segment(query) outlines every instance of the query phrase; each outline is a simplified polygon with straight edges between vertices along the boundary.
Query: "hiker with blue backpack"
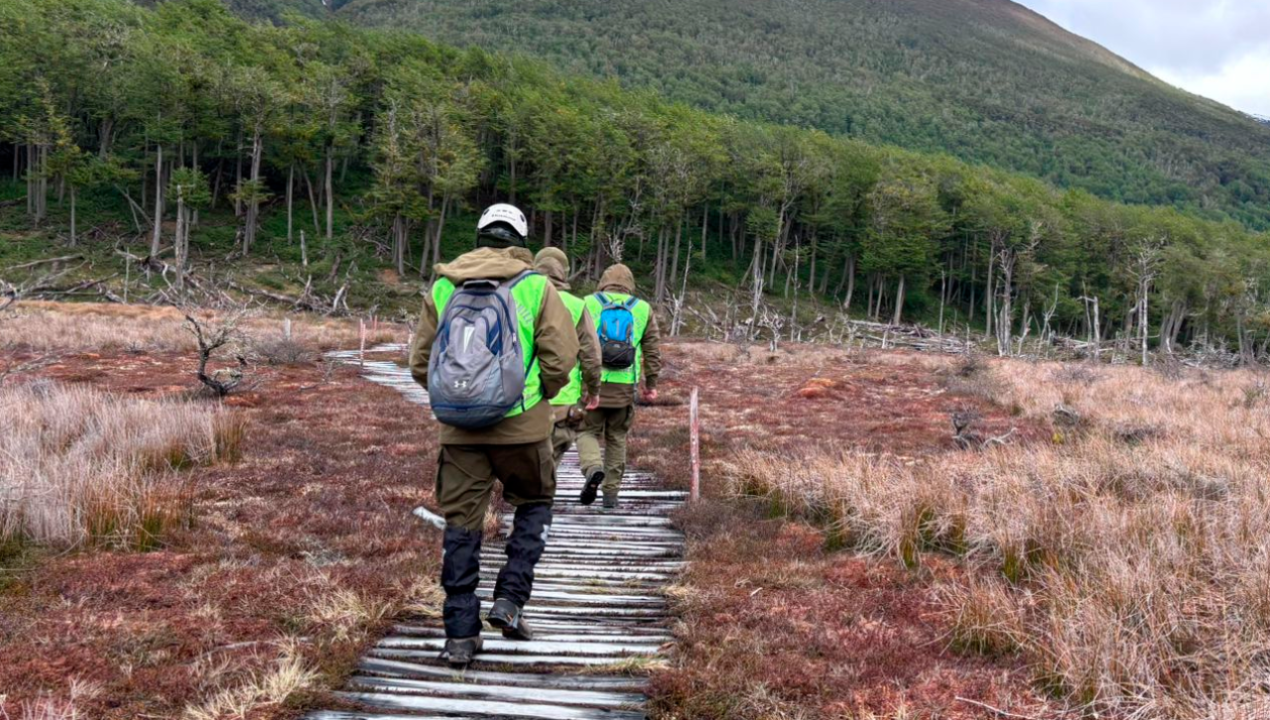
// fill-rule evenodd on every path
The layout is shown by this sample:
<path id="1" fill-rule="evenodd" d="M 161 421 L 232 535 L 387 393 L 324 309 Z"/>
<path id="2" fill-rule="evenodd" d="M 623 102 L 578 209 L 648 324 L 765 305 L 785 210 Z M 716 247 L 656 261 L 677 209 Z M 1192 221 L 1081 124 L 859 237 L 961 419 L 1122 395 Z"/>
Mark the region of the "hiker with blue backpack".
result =
<path id="1" fill-rule="evenodd" d="M 597 320 L 597 334 L 600 341 L 602 366 L 599 408 L 588 411 L 577 440 L 578 453 L 586 482 L 582 499 L 583 504 L 594 502 L 598 489 L 603 491 L 603 509 L 616 509 L 626 462 L 626 439 L 634 421 L 636 392 L 647 402 L 657 398 L 656 384 L 662 366 L 656 317 L 648 303 L 634 296 L 635 286 L 633 274 L 625 264 L 616 264 L 606 269 L 601 277 L 597 292 L 587 297 L 585 306 Z M 601 437 L 605 444 L 602 452 L 600 445 Z"/>
<path id="2" fill-rule="evenodd" d="M 501 203 L 487 208 L 478 223 L 476 249 L 436 268 L 438 278 L 424 300 L 409 361 L 413 378 L 428 389 L 430 407 L 441 425 L 435 495 L 445 520 L 441 581 L 446 597 L 443 608 L 446 642 L 441 657 L 455 667 L 466 667 L 482 648 L 480 603 L 475 593 L 480 579 L 480 555 L 485 521 L 495 480 L 502 481 L 503 496 L 515 509 L 512 529 L 506 544 L 507 561 L 498 573 L 487 621 L 509 639 L 533 639 L 522 611 L 531 594 L 535 567 L 545 548 L 551 523 L 556 481 L 551 442 L 553 411 L 548 401 L 568 384 L 580 349 L 571 316 L 549 279 L 531 269 L 533 257 L 527 249 L 528 226 L 521 210 Z"/>

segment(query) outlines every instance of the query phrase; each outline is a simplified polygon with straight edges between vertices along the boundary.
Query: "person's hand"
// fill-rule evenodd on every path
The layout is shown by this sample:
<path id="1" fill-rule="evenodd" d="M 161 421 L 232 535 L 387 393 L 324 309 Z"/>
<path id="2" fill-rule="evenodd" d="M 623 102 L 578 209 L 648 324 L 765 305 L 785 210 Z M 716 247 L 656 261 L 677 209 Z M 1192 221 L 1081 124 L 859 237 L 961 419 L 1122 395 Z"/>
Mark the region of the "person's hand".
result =
<path id="1" fill-rule="evenodd" d="M 641 391 L 641 396 L 644 402 L 652 402 L 657 400 L 658 396 L 658 391 L 654 388 L 646 388 Z"/>
<path id="2" fill-rule="evenodd" d="M 598 409 L 600 404 L 600 396 L 597 395 L 587 397 L 585 403 L 585 408 L 588 412 Z"/>

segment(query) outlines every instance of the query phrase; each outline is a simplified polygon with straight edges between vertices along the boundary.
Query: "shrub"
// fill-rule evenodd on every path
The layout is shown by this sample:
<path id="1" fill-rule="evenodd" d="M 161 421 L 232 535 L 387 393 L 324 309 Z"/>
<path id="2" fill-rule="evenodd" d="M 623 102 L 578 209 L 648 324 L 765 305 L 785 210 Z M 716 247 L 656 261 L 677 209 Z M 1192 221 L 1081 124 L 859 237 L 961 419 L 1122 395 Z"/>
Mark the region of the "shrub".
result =
<path id="1" fill-rule="evenodd" d="M 284 335 L 250 336 L 248 343 L 249 347 L 252 354 L 269 365 L 280 366 L 291 366 L 311 363 L 315 357 L 314 351 L 306 344 L 298 340 L 294 336 L 288 337 Z"/>

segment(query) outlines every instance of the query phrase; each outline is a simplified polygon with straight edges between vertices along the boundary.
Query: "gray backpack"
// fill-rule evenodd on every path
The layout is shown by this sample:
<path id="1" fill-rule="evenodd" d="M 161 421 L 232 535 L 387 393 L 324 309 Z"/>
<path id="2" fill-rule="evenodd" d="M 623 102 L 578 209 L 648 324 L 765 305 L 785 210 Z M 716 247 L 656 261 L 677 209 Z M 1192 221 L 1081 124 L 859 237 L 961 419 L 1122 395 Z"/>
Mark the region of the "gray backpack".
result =
<path id="1" fill-rule="evenodd" d="M 447 425 L 470 430 L 488 427 L 500 421 L 517 405 L 522 403 L 526 384 L 525 356 L 520 340 L 517 307 L 510 290 L 533 272 L 527 271 L 513 278 L 504 280 L 483 279 L 469 280 L 456 287 L 440 317 L 428 374 L 429 403 L 437 420 Z"/>

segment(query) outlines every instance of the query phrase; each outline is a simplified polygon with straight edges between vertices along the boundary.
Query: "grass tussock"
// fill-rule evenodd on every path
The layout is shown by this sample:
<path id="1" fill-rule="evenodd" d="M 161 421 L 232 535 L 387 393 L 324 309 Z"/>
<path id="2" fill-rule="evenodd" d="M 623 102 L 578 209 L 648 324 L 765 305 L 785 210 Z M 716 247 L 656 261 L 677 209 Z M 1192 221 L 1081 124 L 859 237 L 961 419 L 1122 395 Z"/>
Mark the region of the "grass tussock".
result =
<path id="1" fill-rule="evenodd" d="M 278 708 L 294 695 L 313 686 L 319 677 L 318 673 L 306 665 L 296 642 L 284 642 L 273 667 L 254 674 L 246 681 L 233 684 L 213 694 L 202 702 L 185 708 L 180 720 L 222 720 L 226 718 L 246 718 L 269 708 Z"/>
<path id="2" fill-rule="evenodd" d="M 190 522 L 190 491 L 176 470 L 238 459 L 245 430 L 241 419 L 229 411 L 188 404 L 119 397 L 86 388 L 39 383 L 0 388 L 0 455 L 6 460 L 0 467 L 0 545 L 32 542 L 60 548 L 97 542 L 143 550 L 156 546 L 167 532 Z"/>
<path id="3" fill-rule="evenodd" d="M 67 691 L 64 697 L 42 697 L 35 700 L 18 703 L 10 703 L 5 695 L 0 694 L 0 720 L 83 720 L 86 716 L 80 709 L 81 705 L 101 695 L 101 688 L 95 684 L 72 678 L 68 683 Z"/>
<path id="4" fill-rule="evenodd" d="M 775 512 L 817 519 L 845 546 L 917 567 L 929 552 L 963 557 L 977 570 L 943 590 L 950 621 L 952 647 L 993 656 L 1018 655 L 1030 662 L 1041 687 L 1083 709 L 1146 718 L 1250 717 L 1269 708 L 1265 638 L 1270 630 L 1270 409 L 1263 400 L 1265 381 L 1252 372 L 1162 374 L 1138 368 L 1073 369 L 1056 365 L 990 361 L 988 367 L 950 368 L 954 388 L 992 401 L 1052 430 L 1047 440 L 907 458 L 859 452 L 811 451 L 799 457 L 748 450 L 725 465 L 733 494 L 764 499 Z"/>

